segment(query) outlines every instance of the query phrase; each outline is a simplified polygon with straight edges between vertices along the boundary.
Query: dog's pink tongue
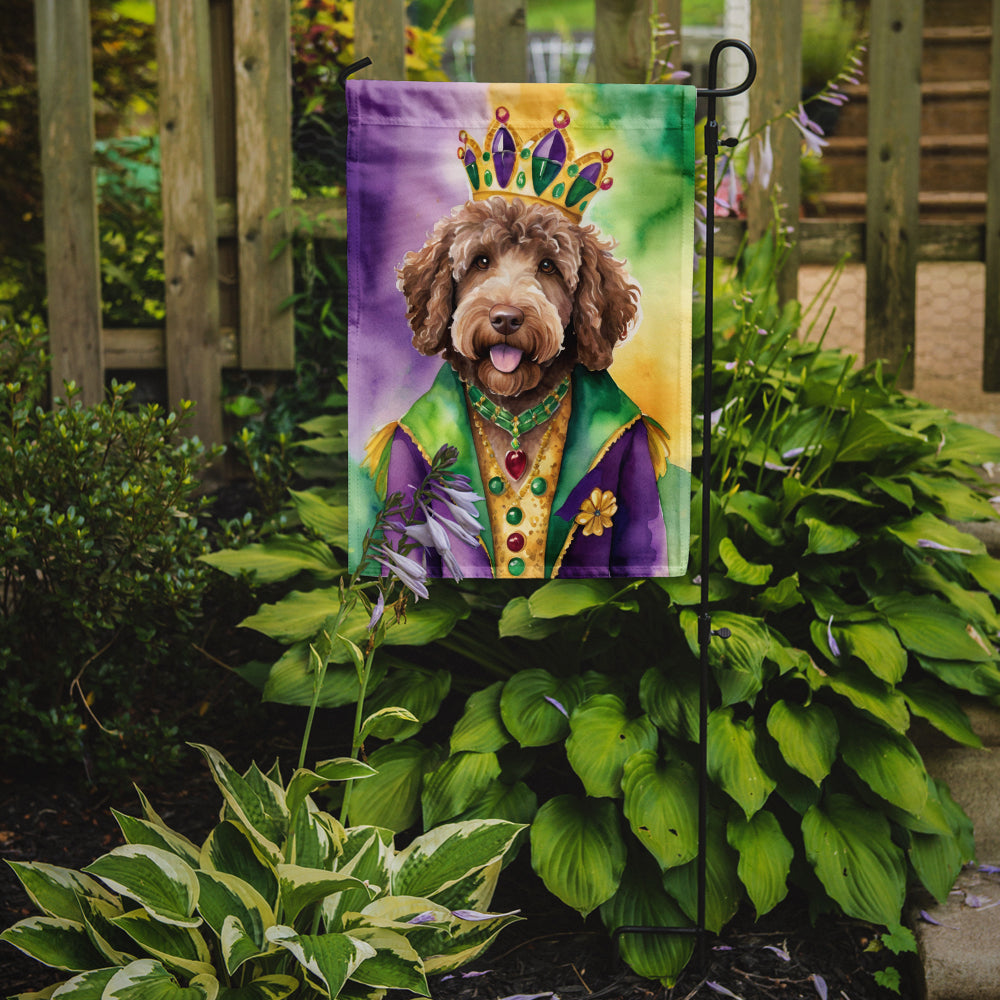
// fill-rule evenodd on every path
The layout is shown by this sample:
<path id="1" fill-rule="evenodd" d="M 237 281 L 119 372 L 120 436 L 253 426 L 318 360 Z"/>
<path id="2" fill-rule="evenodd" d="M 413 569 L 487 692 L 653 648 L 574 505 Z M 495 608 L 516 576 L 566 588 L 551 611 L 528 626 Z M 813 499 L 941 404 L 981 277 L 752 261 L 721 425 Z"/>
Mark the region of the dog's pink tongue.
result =
<path id="1" fill-rule="evenodd" d="M 490 350 L 491 360 L 495 368 L 502 372 L 507 373 L 513 372 L 517 368 L 523 352 L 518 348 L 504 344 L 496 344 Z"/>

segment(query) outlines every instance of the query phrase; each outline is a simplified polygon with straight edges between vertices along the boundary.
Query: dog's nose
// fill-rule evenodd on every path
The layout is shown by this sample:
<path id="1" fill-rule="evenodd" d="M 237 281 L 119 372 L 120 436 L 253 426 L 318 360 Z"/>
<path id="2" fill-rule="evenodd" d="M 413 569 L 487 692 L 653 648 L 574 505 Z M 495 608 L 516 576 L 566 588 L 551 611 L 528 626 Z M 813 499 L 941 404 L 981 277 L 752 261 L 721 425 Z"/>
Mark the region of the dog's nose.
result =
<path id="1" fill-rule="evenodd" d="M 504 304 L 499 304 L 492 307 L 489 313 L 490 324 L 496 331 L 504 336 L 508 336 L 516 332 L 524 322 L 524 312 L 516 306 Z"/>

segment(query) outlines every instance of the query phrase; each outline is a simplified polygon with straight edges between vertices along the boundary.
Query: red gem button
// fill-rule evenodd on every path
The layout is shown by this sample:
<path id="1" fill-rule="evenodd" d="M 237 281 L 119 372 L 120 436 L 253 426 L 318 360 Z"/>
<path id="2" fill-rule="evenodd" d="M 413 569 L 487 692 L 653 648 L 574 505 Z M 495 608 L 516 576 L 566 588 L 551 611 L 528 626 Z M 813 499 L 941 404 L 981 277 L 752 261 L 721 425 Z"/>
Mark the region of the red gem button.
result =
<path id="1" fill-rule="evenodd" d="M 513 480 L 517 480 L 521 478 L 525 472 L 527 461 L 526 453 L 521 449 L 506 452 L 504 461 L 506 470 Z"/>
<path id="2" fill-rule="evenodd" d="M 519 532 L 514 532 L 507 537 L 506 541 L 506 545 L 509 550 L 513 552 L 519 552 L 524 548 L 525 542 L 525 538 L 523 534 Z"/>

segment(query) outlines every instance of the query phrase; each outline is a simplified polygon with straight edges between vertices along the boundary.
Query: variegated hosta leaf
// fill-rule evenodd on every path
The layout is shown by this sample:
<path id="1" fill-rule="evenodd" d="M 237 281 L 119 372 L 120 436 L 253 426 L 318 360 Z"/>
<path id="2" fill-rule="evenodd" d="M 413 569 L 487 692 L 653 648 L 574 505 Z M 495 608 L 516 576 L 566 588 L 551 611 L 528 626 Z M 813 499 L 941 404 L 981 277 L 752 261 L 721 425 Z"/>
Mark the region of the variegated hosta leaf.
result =
<path id="1" fill-rule="evenodd" d="M 198 880 L 192 867 L 172 852 L 142 844 L 127 844 L 114 849 L 83 870 L 97 876 L 112 890 L 138 902 L 151 916 L 164 923 L 185 927 L 196 927 L 201 921 L 195 913 L 199 891 Z"/>
<path id="2" fill-rule="evenodd" d="M 503 725 L 500 708 L 500 697 L 503 687 L 503 681 L 499 681 L 471 695 L 466 702 L 465 709 L 462 716 L 455 725 L 451 736 L 450 749 L 452 754 L 462 751 L 495 752 L 511 741 L 511 736 Z"/>
<path id="3" fill-rule="evenodd" d="M 237 987 L 223 987 L 219 994 L 217 1000 L 284 1000 L 292 995 L 300 986 L 300 980 L 288 975 L 274 974 L 260 977 L 247 984 Z"/>
<path id="4" fill-rule="evenodd" d="M 376 776 L 353 787 L 350 802 L 350 821 L 352 826 L 359 825 L 384 827 L 395 832 L 401 832 L 414 824 L 420 816 L 420 795 L 425 772 L 437 765 L 439 758 L 436 752 L 415 741 L 405 741 L 381 747 L 369 756 L 369 762 L 378 772 Z"/>
<path id="5" fill-rule="evenodd" d="M 759 917 L 768 912 L 788 894 L 787 879 L 795 850 L 783 833 L 775 816 L 766 810 L 761 810 L 748 820 L 740 815 L 729 821 L 727 832 L 728 843 L 740 853 L 737 872 Z"/>
<path id="6" fill-rule="evenodd" d="M 375 949 L 375 955 L 363 961 L 351 975 L 352 980 L 369 986 L 390 989 L 403 989 L 425 997 L 430 995 L 421 957 L 403 935 L 385 928 L 360 926 L 351 931 L 351 937 L 365 942 Z"/>
<path id="7" fill-rule="evenodd" d="M 464 908 L 486 911 L 490 907 L 498 882 L 500 873 L 507 858 L 505 856 L 486 866 L 478 869 L 435 894 L 434 900 L 453 911 Z M 524 830 L 523 826 L 515 839 L 519 839 Z"/>
<path id="8" fill-rule="evenodd" d="M 122 915 L 124 911 L 120 902 L 110 903 L 103 899 L 88 896 L 80 898 L 84 921 L 93 944 L 105 957 L 105 964 L 123 966 L 140 957 L 139 950 L 132 939 L 122 932 L 113 922 L 115 918 Z"/>
<path id="9" fill-rule="evenodd" d="M 278 869 L 283 914 L 287 920 L 294 921 L 304 908 L 333 894 L 349 889 L 360 889 L 369 893 L 369 899 L 374 895 L 374 890 L 369 889 L 361 879 L 335 871 L 325 871 L 293 865 L 279 864 Z"/>
<path id="10" fill-rule="evenodd" d="M 75 870 L 38 862 L 8 861 L 9 865 L 32 901 L 45 915 L 79 921 L 83 916 L 79 900 L 80 896 L 89 896 L 113 903 L 117 900 L 96 879 Z"/>
<path id="11" fill-rule="evenodd" d="M 324 925 L 327 930 L 343 930 L 342 920 L 344 913 L 361 911 L 371 901 L 371 892 L 385 892 L 389 886 L 392 849 L 391 832 L 372 827 L 352 827 L 347 832 L 337 869 L 341 874 L 350 875 L 360 880 L 367 888 L 348 889 L 323 899 L 322 906 Z"/>
<path id="12" fill-rule="evenodd" d="M 752 717 L 740 722 L 734 719 L 732 706 L 713 710 L 708 719 L 707 767 L 710 778 L 739 804 L 748 818 L 762 807 L 767 798 L 776 786 L 776 782 L 765 772 L 758 762 L 756 754 L 756 734 Z"/>
<path id="13" fill-rule="evenodd" d="M 272 908 L 262 896 L 248 883 L 226 873 L 198 871 L 200 894 L 198 908 L 205 920 L 219 938 L 223 939 L 223 931 L 228 919 L 237 920 L 243 937 L 249 938 L 255 950 L 255 954 L 266 950 L 264 931 L 276 922 Z M 229 959 L 233 949 L 227 949 L 227 970 L 231 975 L 247 956 L 241 954 L 246 950 L 240 945 L 241 959 L 235 965 L 231 965 Z M 230 938 L 235 933 L 231 929 Z"/>
<path id="14" fill-rule="evenodd" d="M 187 987 L 180 986 L 174 976 L 158 962 L 148 959 L 141 959 L 118 971 L 109 981 L 102 996 L 102 1000 L 217 1000 L 220 985 L 215 977 L 209 974 L 196 976 Z"/>
<path id="15" fill-rule="evenodd" d="M 285 846 L 286 861 L 309 868 L 328 869 L 334 868 L 345 836 L 343 827 L 334 817 L 317 809 L 310 798 L 294 815 L 288 843 Z"/>
<path id="16" fill-rule="evenodd" d="M 347 980 L 364 961 L 375 956 L 375 949 L 365 942 L 342 933 L 332 933 L 320 935 L 299 935 L 289 926 L 277 925 L 266 932 L 269 941 L 289 951 L 307 973 L 310 979 L 320 984 L 333 997 L 337 996 Z"/>
<path id="17" fill-rule="evenodd" d="M 215 827 L 201 848 L 200 868 L 205 871 L 217 871 L 234 876 L 251 885 L 273 908 L 277 905 L 278 893 L 277 875 L 272 864 L 250 836 L 243 825 L 232 821 L 224 821 Z"/>
<path id="18" fill-rule="evenodd" d="M 830 772 L 835 758 L 839 737 L 839 731 L 833 712 L 826 706 L 818 702 L 802 705 L 778 699 L 772 706 L 766 722 L 768 731 L 778 744 L 783 758 L 792 767 L 809 778 L 818 786 Z"/>
<path id="19" fill-rule="evenodd" d="M 696 856 L 698 850 L 697 781 L 690 765 L 676 760 L 661 761 L 653 750 L 647 750 L 635 754 L 625 762 L 622 784 L 624 795 L 624 813 L 636 837 L 657 861 L 662 870 L 686 863 Z"/>
<path id="20" fill-rule="evenodd" d="M 501 820 L 484 820 L 446 824 L 419 836 L 394 858 L 391 879 L 391 891 L 395 894 L 412 895 L 433 898 L 450 886 L 469 875 L 499 861 L 510 848 L 522 826 Z"/>
<path id="21" fill-rule="evenodd" d="M 123 931 L 148 953 L 159 959 L 168 967 L 179 969 L 190 975 L 208 974 L 213 971 L 209 949 L 202 935 L 194 929 L 160 922 L 150 916 L 145 910 L 138 909 L 114 918 L 111 922 Z"/>
<path id="22" fill-rule="evenodd" d="M 461 752 L 450 756 L 434 771 L 425 776 L 421 798 L 424 826 L 429 828 L 454 818 L 478 799 L 499 776 L 501 771 L 495 752 Z"/>
<path id="23" fill-rule="evenodd" d="M 843 741 L 841 753 L 845 762 L 875 793 L 905 811 L 917 815 L 921 813 L 927 800 L 928 790 L 927 774 L 920 755 L 907 737 L 855 718 L 851 724 L 850 738 Z"/>
<path id="24" fill-rule="evenodd" d="M 621 788 L 623 767 L 627 759 L 639 750 L 654 750 L 658 741 L 658 732 L 652 720 L 646 715 L 631 720 L 626 713 L 624 701 L 613 695 L 593 695 L 574 710 L 570 720 L 571 733 L 566 742 L 566 754 L 571 767 L 581 780 L 588 796 L 618 798 L 622 793 Z"/>
<path id="25" fill-rule="evenodd" d="M 79 922 L 57 917 L 34 916 L 20 921 L 0 933 L 0 940 L 9 943 L 38 961 L 53 968 L 76 972 L 101 967 L 107 963 L 95 949 L 83 924 Z"/>
<path id="26" fill-rule="evenodd" d="M 569 715 L 584 697 L 583 683 L 579 677 L 561 679 L 542 669 L 530 669 L 518 672 L 505 683 L 500 700 L 501 716 L 504 726 L 522 747 L 548 745 L 564 738 L 569 730 Z"/>
<path id="27" fill-rule="evenodd" d="M 173 853 L 193 867 L 197 866 L 200 852 L 199 848 L 184 836 L 162 825 L 150 821 L 129 816 L 113 809 L 111 810 L 127 842 L 131 844 L 142 844 L 159 848 Z"/>
<path id="28" fill-rule="evenodd" d="M 267 858 L 276 864 L 280 857 L 279 845 L 286 835 L 289 817 L 283 788 L 253 769 L 246 776 L 241 776 L 228 763 L 223 756 L 211 747 L 195 744 L 208 761 L 214 779 L 228 807 L 234 815 L 246 828 Z"/>
<path id="29" fill-rule="evenodd" d="M 424 969 L 427 974 L 439 974 L 455 970 L 475 960 L 485 951 L 504 927 L 522 918 L 515 912 L 500 914 L 478 914 L 476 919 L 466 919 L 462 916 L 469 911 L 452 910 L 454 920 L 449 933 L 441 932 L 439 941 L 429 954 L 424 956 Z"/>
<path id="30" fill-rule="evenodd" d="M 810 808 L 803 819 L 802 827 L 806 856 L 826 890 L 848 916 L 883 925 L 892 925 L 899 922 L 905 891 L 905 866 L 901 849 L 892 842 L 889 823 L 881 813 L 865 806 L 847 794 L 831 794 L 824 802 Z"/>
<path id="31" fill-rule="evenodd" d="M 605 799 L 581 799 L 567 794 L 550 799 L 541 806 L 532 825 L 530 834 L 532 865 L 550 892 L 585 916 L 614 894 L 619 885 L 626 861 L 626 847 L 622 837 L 615 803 Z"/>
<path id="32" fill-rule="evenodd" d="M 101 1000 L 106 986 L 118 971 L 120 967 L 117 966 L 92 970 L 73 977 L 60 985 L 53 991 L 51 987 L 43 993 L 37 993 L 28 995 L 22 994 L 18 997 L 25 998 L 29 996 L 37 998 L 50 997 L 56 1000 Z"/>
<path id="33" fill-rule="evenodd" d="M 333 781 L 351 780 L 371 777 L 377 773 L 373 767 L 353 758 L 336 758 L 319 763 L 313 770 L 303 768 L 296 770 L 289 783 L 285 795 L 286 806 L 289 813 L 294 815 L 306 798 L 318 789 Z"/>
<path id="34" fill-rule="evenodd" d="M 688 927 L 693 924 L 663 888 L 653 860 L 637 856 L 630 858 L 619 887 L 615 894 L 600 907 L 600 915 L 607 930 L 613 933 L 618 927 Z M 671 987 L 692 956 L 695 936 L 689 934 L 626 934 L 619 936 L 619 952 L 632 970 L 642 976 L 659 981 Z"/>

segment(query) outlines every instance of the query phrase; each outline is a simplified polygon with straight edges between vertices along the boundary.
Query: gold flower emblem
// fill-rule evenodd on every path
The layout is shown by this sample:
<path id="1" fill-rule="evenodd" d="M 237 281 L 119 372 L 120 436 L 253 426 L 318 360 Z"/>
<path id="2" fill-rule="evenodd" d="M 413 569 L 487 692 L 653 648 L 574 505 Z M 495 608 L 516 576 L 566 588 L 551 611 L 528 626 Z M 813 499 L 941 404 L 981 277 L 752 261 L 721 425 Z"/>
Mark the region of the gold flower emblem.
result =
<path id="1" fill-rule="evenodd" d="M 605 529 L 612 527 L 612 516 L 617 512 L 617 500 L 611 491 L 595 488 L 587 498 L 583 500 L 579 512 L 574 519 L 576 524 L 583 526 L 583 534 L 601 536 Z"/>

